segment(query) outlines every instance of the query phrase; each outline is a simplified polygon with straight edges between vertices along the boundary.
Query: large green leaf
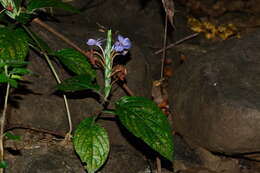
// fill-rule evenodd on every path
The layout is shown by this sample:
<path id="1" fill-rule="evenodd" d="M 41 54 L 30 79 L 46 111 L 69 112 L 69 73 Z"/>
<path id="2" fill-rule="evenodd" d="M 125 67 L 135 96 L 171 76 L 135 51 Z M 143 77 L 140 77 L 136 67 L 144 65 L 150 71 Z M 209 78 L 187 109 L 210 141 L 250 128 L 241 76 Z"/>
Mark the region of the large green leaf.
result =
<path id="1" fill-rule="evenodd" d="M 93 83 L 93 81 L 89 75 L 80 75 L 76 76 L 69 78 L 65 80 L 61 83 L 57 85 L 57 89 L 62 91 L 69 92 L 80 91 L 84 90 L 91 89 L 95 91 L 97 91 L 99 90 L 99 86 L 98 85 Z"/>
<path id="2" fill-rule="evenodd" d="M 93 78 L 97 77 L 96 76 L 96 72 L 88 61 L 86 57 L 79 52 L 74 49 L 70 48 L 65 48 L 67 49 L 63 49 L 56 52 L 55 54 L 58 58 L 62 64 L 63 64 L 70 70 L 78 75 L 84 74 L 88 74 Z"/>
<path id="3" fill-rule="evenodd" d="M 80 123 L 76 130 L 73 138 L 73 142 L 75 149 L 77 153 L 80 157 L 81 161 L 86 164 L 85 168 L 87 169 L 88 173 L 93 173 L 96 171 L 103 165 L 107 158 L 109 153 L 109 141 L 107 133 L 104 128 L 100 127 L 99 125 L 95 124 L 95 119 L 92 117 L 88 118 L 87 118 Z"/>
<path id="4" fill-rule="evenodd" d="M 6 27 L 2 27 L 4 28 L 0 28 L 0 60 L 4 61 L 7 60 L 7 61 L 11 60 L 24 61 L 28 53 L 28 38 L 23 30 L 19 29 L 14 30 Z"/>
<path id="5" fill-rule="evenodd" d="M 50 7 L 61 8 L 67 11 L 69 11 L 77 13 L 79 12 L 79 10 L 67 3 L 65 3 L 60 0 L 31 0 L 28 5 L 27 8 L 28 11 L 31 12 L 37 9 L 42 8 Z"/>
<path id="6" fill-rule="evenodd" d="M 171 128 L 166 116 L 162 112 L 155 103 L 148 99 L 141 97 L 134 97 L 124 96 L 120 100 L 116 102 L 116 109 L 115 111 L 119 118 L 122 124 L 132 133 L 137 137 L 141 138 L 144 142 L 163 156 L 168 159 L 172 161 L 174 157 L 174 152 L 173 137 Z"/>

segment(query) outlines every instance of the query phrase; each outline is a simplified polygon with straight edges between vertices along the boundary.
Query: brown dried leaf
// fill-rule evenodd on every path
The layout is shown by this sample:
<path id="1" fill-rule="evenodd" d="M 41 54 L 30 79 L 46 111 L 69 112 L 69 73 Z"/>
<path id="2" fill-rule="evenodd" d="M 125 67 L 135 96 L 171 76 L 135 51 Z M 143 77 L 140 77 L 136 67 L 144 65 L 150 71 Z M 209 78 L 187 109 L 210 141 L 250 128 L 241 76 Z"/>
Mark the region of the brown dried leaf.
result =
<path id="1" fill-rule="evenodd" d="M 174 28 L 174 24 L 173 19 L 175 13 L 174 6 L 174 1 L 172 0 L 162 0 L 163 5 L 167 16 L 173 28 Z"/>
<path id="2" fill-rule="evenodd" d="M 153 81 L 152 90 L 152 96 L 153 100 L 164 113 L 167 117 L 169 114 L 169 107 L 168 98 L 168 94 L 166 90 L 163 85 L 163 79 L 159 80 Z"/>

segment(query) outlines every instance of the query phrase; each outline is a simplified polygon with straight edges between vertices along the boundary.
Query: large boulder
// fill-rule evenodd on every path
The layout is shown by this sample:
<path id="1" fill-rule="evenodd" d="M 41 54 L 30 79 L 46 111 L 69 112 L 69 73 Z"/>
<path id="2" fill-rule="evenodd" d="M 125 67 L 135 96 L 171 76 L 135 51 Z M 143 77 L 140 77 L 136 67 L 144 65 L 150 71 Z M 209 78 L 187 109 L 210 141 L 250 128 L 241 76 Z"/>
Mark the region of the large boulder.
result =
<path id="1" fill-rule="evenodd" d="M 260 32 L 256 32 L 245 37 L 244 35 L 241 39 L 235 39 L 222 42 L 214 46 L 214 49 L 203 54 L 189 58 L 176 72 L 172 79 L 170 79 L 169 92 L 171 105 L 175 112 L 174 119 L 175 130 L 183 136 L 191 143 L 201 146 L 211 151 L 229 154 L 240 154 L 260 151 L 260 53 L 259 48 L 260 36 Z"/>

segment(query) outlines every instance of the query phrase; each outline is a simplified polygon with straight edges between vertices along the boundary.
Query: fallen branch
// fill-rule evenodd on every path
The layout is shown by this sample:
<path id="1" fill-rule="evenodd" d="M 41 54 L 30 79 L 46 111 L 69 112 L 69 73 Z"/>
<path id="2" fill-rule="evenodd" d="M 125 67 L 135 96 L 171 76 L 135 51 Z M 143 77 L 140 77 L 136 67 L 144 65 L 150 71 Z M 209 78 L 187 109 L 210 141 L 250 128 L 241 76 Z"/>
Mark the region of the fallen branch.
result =
<path id="1" fill-rule="evenodd" d="M 170 44 L 164 48 L 161 49 L 155 52 L 154 53 L 154 54 L 158 54 L 163 52 L 163 51 L 176 46 L 177 45 L 185 41 L 195 37 L 199 35 L 199 33 L 195 33 L 193 34 L 183 38 L 182 39 L 177 41 L 174 43 Z"/>

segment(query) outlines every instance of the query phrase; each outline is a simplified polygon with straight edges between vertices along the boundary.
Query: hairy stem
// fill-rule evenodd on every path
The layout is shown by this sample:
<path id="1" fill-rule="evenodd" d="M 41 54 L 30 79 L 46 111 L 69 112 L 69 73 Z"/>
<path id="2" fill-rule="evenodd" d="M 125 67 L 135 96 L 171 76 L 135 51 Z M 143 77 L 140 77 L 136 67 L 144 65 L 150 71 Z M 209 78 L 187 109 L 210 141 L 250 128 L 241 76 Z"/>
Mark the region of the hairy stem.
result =
<path id="1" fill-rule="evenodd" d="M 112 31 L 110 29 L 107 34 L 107 42 L 106 47 L 104 53 L 105 58 L 104 75 L 105 80 L 104 93 L 104 101 L 108 101 L 107 100 L 110 94 L 112 86 L 111 81 L 112 81 L 111 78 L 113 63 L 113 61 L 111 57 L 111 48 L 112 38 L 111 40 L 112 35 Z"/>
<path id="2" fill-rule="evenodd" d="M 24 28 L 27 32 L 32 38 L 36 43 L 42 52 L 41 52 L 43 55 L 45 59 L 46 60 L 49 67 L 55 78 L 55 79 L 59 85 L 61 82 L 61 81 L 51 61 L 49 57 L 42 48 L 40 44 L 33 34 L 32 33 L 27 27 L 23 25 Z M 70 140 L 72 131 L 73 127 L 72 129 L 72 124 L 70 111 L 68 102 L 67 98 L 65 94 L 63 94 L 63 98 L 66 110 L 69 126 L 69 130 L 66 135 L 65 139 L 66 141 Z"/>
<path id="3" fill-rule="evenodd" d="M 8 82 L 7 84 L 5 98 L 3 112 L 2 111 L 2 116 L 0 120 L 0 126 L 1 124 L 0 133 L 0 162 L 3 162 L 4 160 L 4 148 L 3 144 L 4 134 L 4 129 L 6 116 L 7 106 L 8 100 L 10 89 L 10 85 Z M 8 70 L 6 65 L 5 68 L 5 75 L 8 76 Z M 3 173 L 4 169 L 2 167 L 0 170 L 0 173 Z"/>

